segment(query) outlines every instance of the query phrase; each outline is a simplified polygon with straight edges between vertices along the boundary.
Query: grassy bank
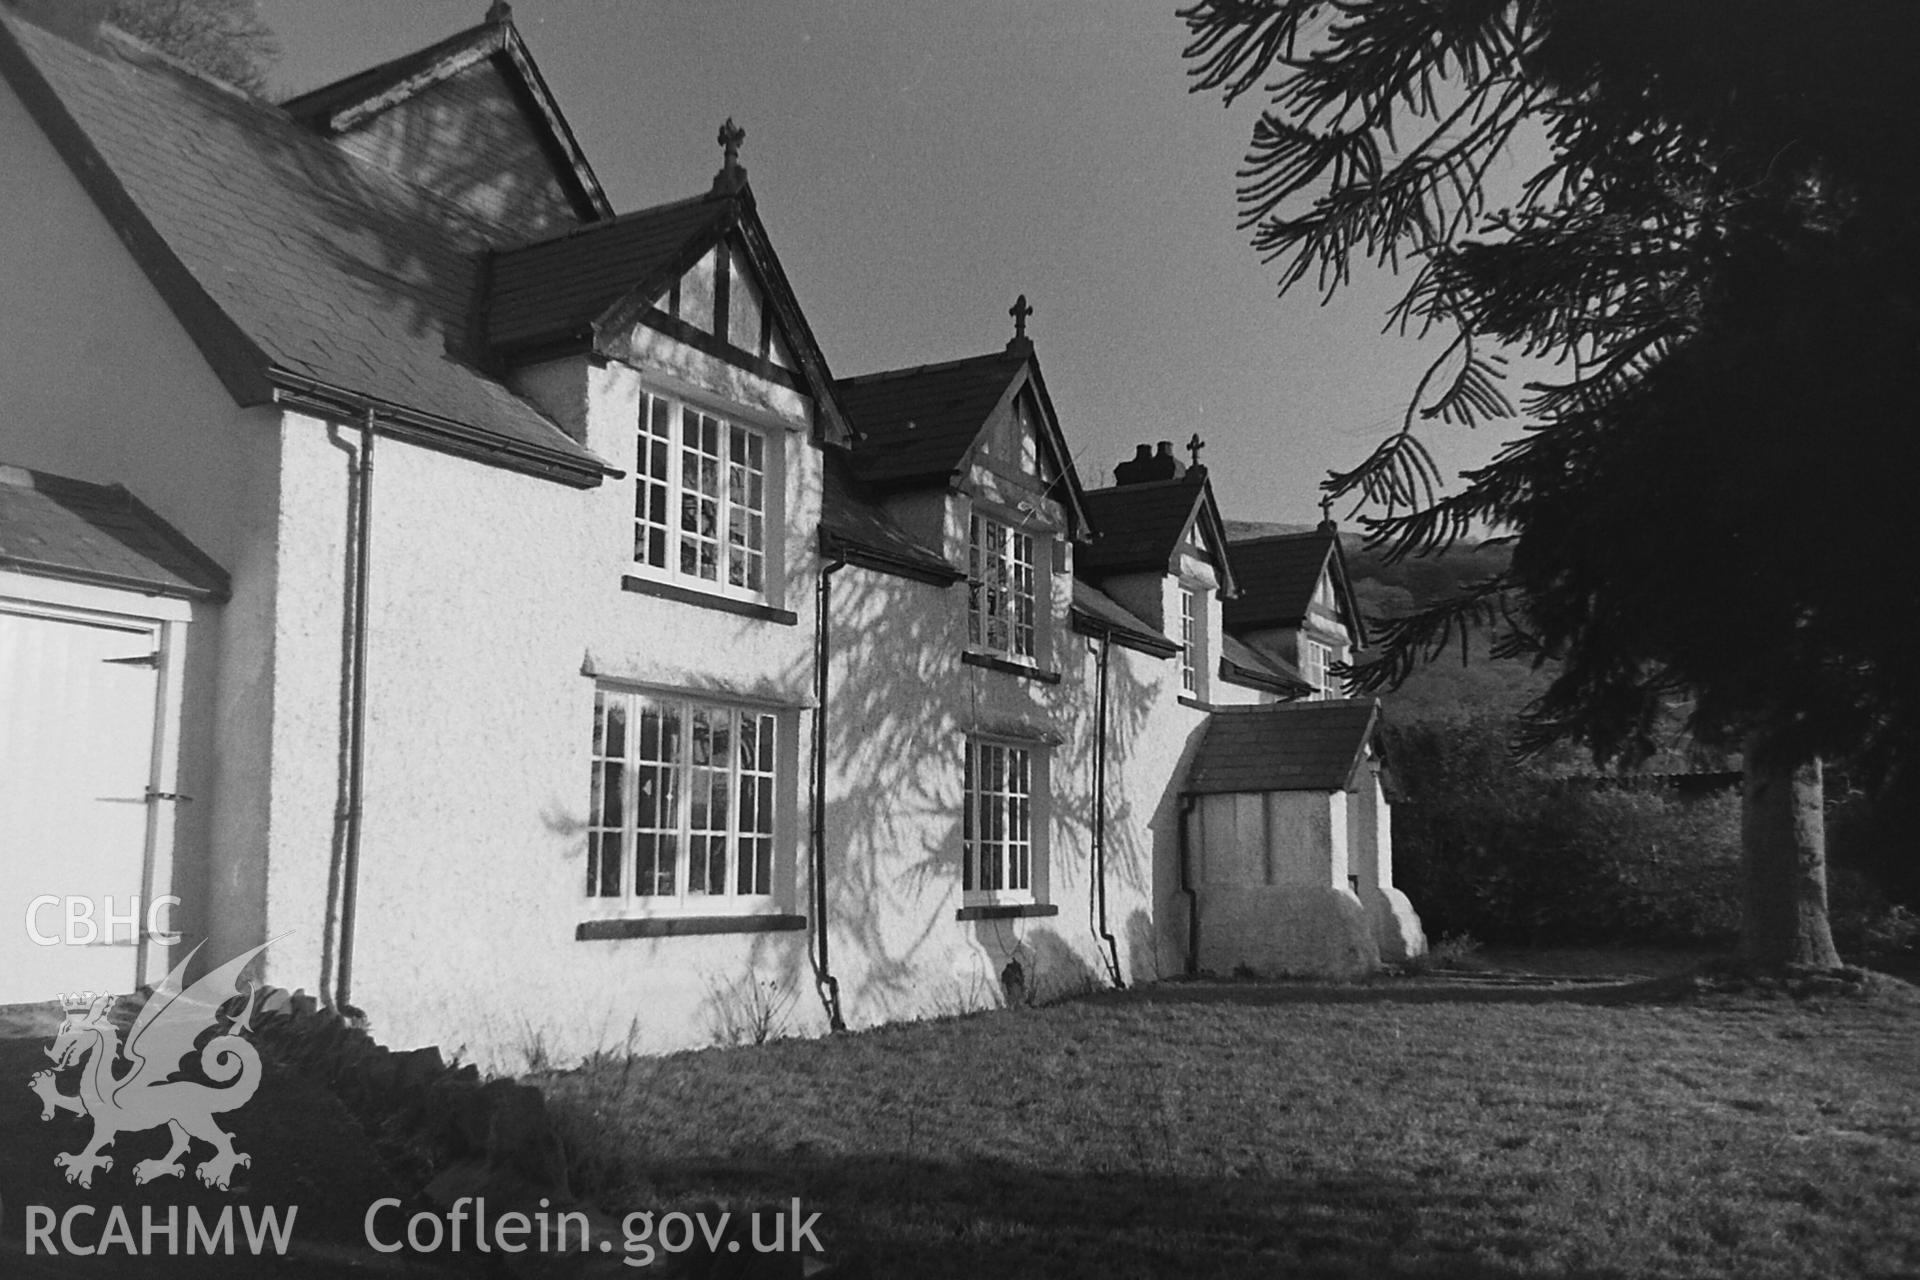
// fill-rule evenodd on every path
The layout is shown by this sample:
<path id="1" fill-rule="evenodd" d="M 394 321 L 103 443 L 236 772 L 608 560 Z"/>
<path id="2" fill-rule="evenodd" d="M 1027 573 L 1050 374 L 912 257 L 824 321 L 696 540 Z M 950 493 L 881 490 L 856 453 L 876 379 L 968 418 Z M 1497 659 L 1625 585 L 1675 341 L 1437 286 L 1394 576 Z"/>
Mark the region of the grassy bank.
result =
<path id="1" fill-rule="evenodd" d="M 1826 1002 L 1746 997 L 1634 998 L 1604 987 L 1516 986 L 1435 977 L 1356 988 L 1194 983 L 814 1041 L 605 1062 L 551 1082 L 582 1172 L 617 1209 L 803 1201 L 832 1252 L 864 1254 L 880 1276 L 1884 1276 L 1920 1274 L 1920 1008 L 1911 992 Z"/>

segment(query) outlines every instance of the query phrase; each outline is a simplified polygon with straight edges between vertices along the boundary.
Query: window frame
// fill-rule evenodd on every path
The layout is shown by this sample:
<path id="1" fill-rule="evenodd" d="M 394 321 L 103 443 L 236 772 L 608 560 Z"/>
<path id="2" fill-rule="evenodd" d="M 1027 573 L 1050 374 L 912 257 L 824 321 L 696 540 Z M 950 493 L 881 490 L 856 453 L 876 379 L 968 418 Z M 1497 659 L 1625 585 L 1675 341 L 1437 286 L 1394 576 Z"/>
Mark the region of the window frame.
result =
<path id="1" fill-rule="evenodd" d="M 641 390 L 634 440 L 633 508 L 628 522 L 634 538 L 625 572 L 694 592 L 765 605 L 777 605 L 784 439 L 781 431 L 672 390 L 645 385 Z M 713 503 L 712 536 L 686 528 L 689 457 L 713 459 L 713 489 L 691 489 L 693 501 Z M 712 422 L 717 453 L 688 444 L 689 421 Z M 735 502 L 735 471 L 748 494 L 756 477 L 759 483 L 759 506 Z M 699 546 L 714 548 L 715 578 L 704 577 L 697 570 Z M 750 531 L 758 521 L 758 544 L 732 541 L 737 514 Z M 745 583 L 732 582 L 736 548 L 744 548 Z M 665 449 L 666 477 L 656 477 L 654 465 L 658 448 Z M 665 434 L 656 429 L 656 414 L 664 407 L 668 420 Z M 664 564 L 651 561 L 652 541 L 657 535 Z M 682 568 L 692 546 L 696 569 Z M 758 568 L 759 587 L 751 586 L 751 571 Z"/>
<path id="2" fill-rule="evenodd" d="M 961 800 L 961 886 L 963 906 L 1036 905 L 1046 901 L 1048 753 L 1042 744 L 968 732 L 964 737 Z M 998 827 L 1006 835 L 995 841 L 994 876 L 982 876 L 987 807 L 990 800 L 1000 809 Z M 1002 758 L 999 789 L 983 790 L 985 759 L 990 753 Z M 1012 784 L 1016 775 L 1024 782 L 1024 791 L 1016 791 Z M 1010 768 L 1017 758 L 1021 767 L 1017 774 Z M 1024 839 L 1012 839 L 1014 832 L 1024 832 Z"/>
<path id="3" fill-rule="evenodd" d="M 1198 589 L 1181 582 L 1177 588 L 1180 599 L 1180 619 L 1181 637 L 1180 672 L 1182 693 L 1197 699 L 1204 696 L 1205 691 L 1201 678 L 1203 667 L 1203 655 L 1200 643 L 1204 627 L 1203 597 Z"/>
<path id="4" fill-rule="evenodd" d="M 596 681 L 594 689 L 585 867 L 576 891 L 589 919 L 778 914 L 792 853 L 786 803 L 793 778 L 786 750 L 793 732 L 792 718 L 782 707 Z M 646 836 L 667 837 L 672 843 L 672 894 L 639 892 L 641 840 Z M 724 773 L 696 759 L 696 713 L 726 715 L 727 761 Z M 680 716 L 675 759 L 648 754 L 642 715 L 648 707 L 664 715 L 669 708 Z M 672 824 L 648 823 L 640 792 L 649 771 L 668 774 L 673 811 Z M 714 826 L 710 811 L 705 826 L 698 821 L 695 783 L 702 773 L 725 778 L 725 826 Z M 699 860 L 714 857 L 714 848 L 698 843 L 718 836 L 722 841 L 721 893 L 692 891 Z M 606 766 L 619 764 L 617 828 L 608 822 Z M 612 705 L 624 707 L 621 755 L 608 754 Z M 606 892 L 607 835 L 617 833 L 617 892 Z M 741 757 L 742 728 L 751 721 L 755 738 L 755 759 L 748 764 Z M 750 891 L 742 892 L 743 855 L 755 857 Z M 655 741 L 666 737 L 664 721 Z M 662 881 L 657 863 L 653 882 Z"/>
<path id="5" fill-rule="evenodd" d="M 1038 552 L 1047 541 L 1043 534 L 978 503 L 968 506 L 966 573 L 967 650 L 1039 670 L 1043 639 L 1044 568 Z M 985 577 L 988 554 L 983 533 L 987 528 L 999 531 L 992 551 L 994 579 Z M 998 616 L 990 608 L 997 592 L 1009 602 Z M 1005 643 L 994 643 L 993 626 L 999 620 L 1005 629 Z M 1027 648 L 1022 651 L 1020 642 L 1024 631 Z"/>
<path id="6" fill-rule="evenodd" d="M 1334 650 L 1323 641 L 1303 633 L 1299 638 L 1300 671 L 1303 678 L 1314 690 L 1311 700 L 1330 700 L 1335 696 L 1329 687 L 1330 676 L 1329 672 Z"/>

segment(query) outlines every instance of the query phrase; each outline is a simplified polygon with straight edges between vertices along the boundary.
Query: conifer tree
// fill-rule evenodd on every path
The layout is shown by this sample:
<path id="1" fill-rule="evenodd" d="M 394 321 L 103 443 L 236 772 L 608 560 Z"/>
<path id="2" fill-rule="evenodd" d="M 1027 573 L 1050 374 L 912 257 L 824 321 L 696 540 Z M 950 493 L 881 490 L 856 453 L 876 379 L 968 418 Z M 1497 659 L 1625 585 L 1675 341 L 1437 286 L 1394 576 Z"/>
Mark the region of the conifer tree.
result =
<path id="1" fill-rule="evenodd" d="M 1359 505 L 1370 533 L 1395 557 L 1442 548 L 1483 523 L 1513 536 L 1511 569 L 1385 630 L 1383 656 L 1355 674 L 1364 689 L 1388 688 L 1479 624 L 1494 628 L 1497 652 L 1556 660 L 1558 673 L 1526 718 L 1526 744 L 1573 737 L 1606 761 L 1644 759 L 1678 706 L 1692 734 L 1746 750 L 1744 954 L 1760 968 L 1838 963 L 1826 922 L 1820 761 L 1837 757 L 1876 779 L 1912 768 L 1920 716 L 1920 588 L 1907 561 L 1920 387 L 1920 103 L 1920 25 L 1894 0 L 1199 0 L 1183 12 L 1195 89 L 1268 96 L 1241 173 L 1240 201 L 1255 247 L 1277 268 L 1280 287 L 1336 290 L 1365 264 L 1404 268 L 1410 282 L 1391 318 L 1447 340 L 1395 433 L 1325 487 Z M 1527 430 L 1449 491 L 1422 441 L 1422 431 L 1518 415 Z M 1555 362 L 1555 375 L 1510 394 L 1504 365 L 1513 351 Z M 1496 165 L 1537 148 L 1546 159 L 1509 192 Z"/>

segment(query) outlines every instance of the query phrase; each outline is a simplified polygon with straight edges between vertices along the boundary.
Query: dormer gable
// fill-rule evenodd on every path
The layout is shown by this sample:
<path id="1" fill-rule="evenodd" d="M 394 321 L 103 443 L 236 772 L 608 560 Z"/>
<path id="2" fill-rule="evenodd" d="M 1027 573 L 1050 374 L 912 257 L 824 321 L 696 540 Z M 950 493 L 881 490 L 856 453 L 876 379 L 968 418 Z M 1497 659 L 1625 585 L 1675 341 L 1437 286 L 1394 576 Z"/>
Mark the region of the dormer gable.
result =
<path id="1" fill-rule="evenodd" d="M 1364 621 L 1353 595 L 1339 533 L 1329 522 L 1312 530 L 1234 540 L 1227 547 L 1242 586 L 1242 594 L 1226 606 L 1225 625 L 1235 633 L 1300 628 L 1317 619 L 1321 625 L 1345 629 L 1354 647 L 1365 647 Z"/>
<path id="2" fill-rule="evenodd" d="M 488 359 L 498 366 L 521 366 L 568 355 L 593 354 L 644 366 L 667 343 L 698 354 L 712 367 L 737 370 L 808 397 L 815 406 L 816 433 L 824 442 L 845 443 L 849 434 L 833 396 L 833 378 L 760 219 L 752 193 L 744 185 L 618 216 L 605 222 L 491 254 L 480 329 Z"/>
<path id="3" fill-rule="evenodd" d="M 849 458 L 864 483 L 880 494 L 963 487 L 979 479 L 1006 490 L 1008 499 L 1057 504 L 1069 538 L 1082 539 L 1089 525 L 1083 492 L 1031 343 L 999 352 L 938 364 L 884 371 L 838 381 L 835 390 L 855 435 Z"/>
<path id="4" fill-rule="evenodd" d="M 611 217 L 612 209 L 592 168 L 512 20 L 510 6 L 496 2 L 484 22 L 426 48 L 289 99 L 281 106 L 292 118 L 363 161 L 385 169 L 512 234 L 527 235 Z"/>
<path id="5" fill-rule="evenodd" d="M 1141 445 L 1135 459 L 1116 468 L 1116 485 L 1087 493 L 1095 534 L 1094 541 L 1078 558 L 1082 571 L 1095 577 L 1143 573 L 1185 575 L 1189 561 L 1206 564 L 1222 597 L 1231 598 L 1239 588 L 1230 559 L 1222 550 L 1226 545 L 1225 528 L 1204 466 L 1185 467 L 1172 458 L 1165 441 L 1157 457 L 1146 444 Z M 1143 469 L 1142 461 L 1155 464 Z"/>
<path id="6" fill-rule="evenodd" d="M 641 293 L 633 296 L 623 311 L 637 311 L 641 322 L 744 367 L 784 371 L 798 378 L 798 362 L 793 341 L 777 307 L 770 304 L 767 287 L 744 235 L 736 228 L 709 244 L 693 263 L 661 292 L 643 302 Z M 621 320 L 610 318 L 603 328 L 620 328 Z"/>

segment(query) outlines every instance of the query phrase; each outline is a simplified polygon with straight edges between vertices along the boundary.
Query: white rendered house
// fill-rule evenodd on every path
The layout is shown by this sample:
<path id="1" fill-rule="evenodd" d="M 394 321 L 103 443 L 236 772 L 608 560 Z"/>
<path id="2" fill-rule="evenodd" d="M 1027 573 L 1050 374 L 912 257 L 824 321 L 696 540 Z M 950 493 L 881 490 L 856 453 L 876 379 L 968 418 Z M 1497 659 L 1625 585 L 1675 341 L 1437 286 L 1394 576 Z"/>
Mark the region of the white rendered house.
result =
<path id="1" fill-rule="evenodd" d="M 1207 885 L 1193 876 L 1191 763 L 1215 719 L 1307 692 L 1283 655 L 1227 628 L 1222 605 L 1253 584 L 1228 544 L 1202 468 L 1159 463 L 1105 490 L 1083 489 L 1024 321 L 1004 350 L 910 369 L 836 378 L 780 265 L 728 128 L 719 176 L 681 201 L 616 215 L 505 9 L 436 45 L 275 107 L 202 79 L 109 29 L 51 31 L 0 5 L 0 140 L 12 177 L 0 190 L 0 481 L 0 856 L 7 916 L 66 928 L 69 899 L 121 918 L 107 941 L 0 942 L 0 1002 L 149 983 L 187 946 L 229 956 L 271 938 L 265 979 L 365 1011 L 388 1044 L 436 1043 L 497 1063 L 534 1041 L 561 1057 L 624 1041 L 663 1050 L 709 1042 L 747 983 L 789 992 L 793 1030 L 865 1025 L 1107 983 L 1174 977 L 1207 960 Z M 1343 955 L 1253 948 L 1302 971 L 1351 969 Z M 21 784 L 28 763 L 62 784 Z"/>

